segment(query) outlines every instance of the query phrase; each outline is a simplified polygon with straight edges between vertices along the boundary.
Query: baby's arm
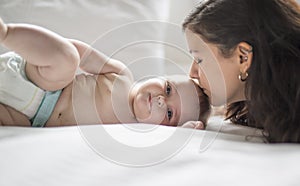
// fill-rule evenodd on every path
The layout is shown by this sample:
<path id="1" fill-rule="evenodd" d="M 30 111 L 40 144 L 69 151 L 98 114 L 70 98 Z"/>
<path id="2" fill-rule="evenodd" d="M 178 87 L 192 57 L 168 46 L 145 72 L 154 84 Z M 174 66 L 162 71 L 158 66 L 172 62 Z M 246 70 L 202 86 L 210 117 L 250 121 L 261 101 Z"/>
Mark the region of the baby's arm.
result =
<path id="1" fill-rule="evenodd" d="M 73 80 L 80 60 L 78 52 L 75 46 L 66 39 L 46 29 L 37 26 L 26 24 L 4 24 L 0 17 L 0 43 L 9 49 L 14 51 L 23 57 L 27 61 L 26 68 L 26 75 L 30 80 L 43 89 L 52 91 L 64 88 L 67 85 Z"/>
<path id="2" fill-rule="evenodd" d="M 132 79 L 132 75 L 131 71 L 127 68 L 125 64 L 117 60 L 108 57 L 102 53 L 97 50 L 93 48 L 89 45 L 83 42 L 76 40 L 70 40 L 78 50 L 80 57 L 80 68 L 84 71 L 96 75 L 110 73 L 114 73 L 122 75 L 126 75 Z"/>

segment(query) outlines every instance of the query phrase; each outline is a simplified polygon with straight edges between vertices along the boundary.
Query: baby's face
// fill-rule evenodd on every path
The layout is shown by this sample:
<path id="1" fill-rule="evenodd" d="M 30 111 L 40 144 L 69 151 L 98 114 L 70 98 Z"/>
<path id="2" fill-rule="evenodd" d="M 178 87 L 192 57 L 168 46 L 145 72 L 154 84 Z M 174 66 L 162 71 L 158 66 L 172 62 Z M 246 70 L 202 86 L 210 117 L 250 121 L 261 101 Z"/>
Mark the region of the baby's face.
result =
<path id="1" fill-rule="evenodd" d="M 136 118 L 138 122 L 168 125 L 174 126 L 181 125 L 187 121 L 193 120 L 194 121 L 198 120 L 199 113 L 200 109 L 198 95 L 195 87 L 192 81 L 186 76 L 180 76 L 170 76 L 166 78 L 152 78 L 136 84 L 132 90 L 133 98 L 132 109 Z"/>

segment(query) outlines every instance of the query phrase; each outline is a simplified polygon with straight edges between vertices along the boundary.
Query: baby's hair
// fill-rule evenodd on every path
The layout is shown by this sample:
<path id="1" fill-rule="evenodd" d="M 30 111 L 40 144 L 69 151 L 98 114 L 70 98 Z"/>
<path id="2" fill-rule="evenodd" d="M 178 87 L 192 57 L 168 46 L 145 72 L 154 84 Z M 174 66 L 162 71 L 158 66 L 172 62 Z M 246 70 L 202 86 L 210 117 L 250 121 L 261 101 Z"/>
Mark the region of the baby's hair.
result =
<path id="1" fill-rule="evenodd" d="M 206 124 L 211 112 L 211 108 L 208 96 L 206 95 L 201 87 L 192 80 L 191 80 L 197 91 L 197 95 L 198 95 L 200 109 L 199 114 L 198 121 L 202 121 L 205 126 L 206 126 Z"/>

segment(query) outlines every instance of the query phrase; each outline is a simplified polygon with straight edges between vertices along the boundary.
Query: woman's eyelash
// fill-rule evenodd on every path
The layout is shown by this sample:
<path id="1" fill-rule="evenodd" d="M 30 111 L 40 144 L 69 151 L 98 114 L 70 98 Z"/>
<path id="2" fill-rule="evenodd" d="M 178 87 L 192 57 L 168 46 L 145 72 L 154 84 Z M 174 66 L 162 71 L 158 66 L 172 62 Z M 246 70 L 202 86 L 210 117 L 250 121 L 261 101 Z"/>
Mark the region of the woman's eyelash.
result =
<path id="1" fill-rule="evenodd" d="M 195 63 L 199 64 L 202 63 L 203 59 L 198 58 L 194 60 L 197 62 Z"/>

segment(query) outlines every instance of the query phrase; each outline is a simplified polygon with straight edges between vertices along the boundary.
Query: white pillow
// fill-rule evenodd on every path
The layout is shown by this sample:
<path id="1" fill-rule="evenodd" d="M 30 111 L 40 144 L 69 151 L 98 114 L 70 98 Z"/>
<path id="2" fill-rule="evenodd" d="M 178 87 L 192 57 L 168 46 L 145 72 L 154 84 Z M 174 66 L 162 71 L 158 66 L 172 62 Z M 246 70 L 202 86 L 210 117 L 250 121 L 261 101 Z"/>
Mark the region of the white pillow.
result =
<path id="1" fill-rule="evenodd" d="M 158 1 L 148 0 L 138 1 L 140 0 L 73 0 L 72 1 L 66 0 L 41 0 L 37 1 L 19 0 L 1 0 L 0 5 L 0 15 L 5 22 L 24 23 L 31 23 L 45 27 L 64 36 L 65 37 L 79 39 L 89 44 L 108 55 L 125 62 L 133 72 L 136 78 L 151 74 L 162 75 L 163 71 L 164 54 L 163 45 L 158 42 L 164 40 L 164 27 L 162 21 L 166 21 L 168 17 L 168 12 L 169 0 Z M 1 47 L 0 52 L 3 53 L 8 50 Z"/>

